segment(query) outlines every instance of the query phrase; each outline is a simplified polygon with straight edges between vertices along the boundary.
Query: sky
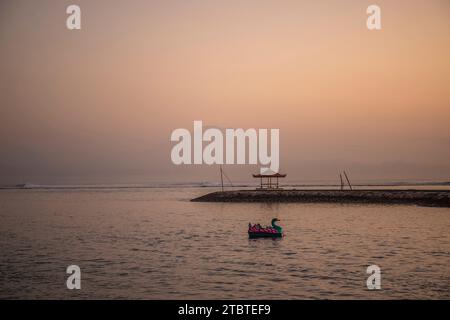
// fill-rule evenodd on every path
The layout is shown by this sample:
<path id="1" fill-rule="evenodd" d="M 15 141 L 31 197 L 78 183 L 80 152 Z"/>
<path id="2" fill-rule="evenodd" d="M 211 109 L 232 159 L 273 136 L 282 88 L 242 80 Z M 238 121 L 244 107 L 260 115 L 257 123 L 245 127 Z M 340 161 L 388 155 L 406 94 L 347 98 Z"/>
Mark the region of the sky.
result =
<path id="1" fill-rule="evenodd" d="M 346 170 L 355 181 L 396 180 L 450 180 L 450 0 L 361 0 L 287 1 L 283 0 L 211 1 L 206 0 L 122 1 L 1 0 L 0 6 L 0 185 L 30 182 L 38 184 L 103 183 L 137 183 L 199 181 L 218 181 L 218 165 L 176 166 L 170 160 L 172 131 L 180 127 L 193 131 L 193 120 L 202 120 L 205 126 L 220 128 L 280 128 L 280 171 L 293 181 L 338 181 L 340 171 Z M 82 30 L 66 29 L 66 6 L 76 3 L 81 8 Z M 371 3 L 381 7 L 382 30 L 370 31 L 366 28 L 367 8 Z M 233 181 L 245 181 L 258 170 L 258 166 L 224 166 Z"/>

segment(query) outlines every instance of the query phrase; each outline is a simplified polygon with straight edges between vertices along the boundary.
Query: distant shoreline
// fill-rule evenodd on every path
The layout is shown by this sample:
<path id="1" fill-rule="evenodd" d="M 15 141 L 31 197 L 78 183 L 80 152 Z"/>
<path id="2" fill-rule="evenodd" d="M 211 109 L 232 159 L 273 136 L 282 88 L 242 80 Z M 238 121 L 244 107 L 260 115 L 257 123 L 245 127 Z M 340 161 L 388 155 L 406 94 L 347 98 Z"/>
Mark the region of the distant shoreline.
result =
<path id="1" fill-rule="evenodd" d="M 213 192 L 191 200 L 195 202 L 267 202 L 271 203 L 282 202 L 315 203 L 345 203 L 380 204 L 409 204 L 425 206 L 442 207 L 450 207 L 450 190 L 381 190 L 377 189 L 367 190 L 307 190 L 284 189 L 280 190 L 242 190 Z"/>
<path id="2" fill-rule="evenodd" d="M 160 182 L 145 184 L 146 183 L 124 184 L 51 184 L 36 184 L 30 183 L 11 185 L 0 185 L 0 190 L 18 190 L 41 189 L 126 189 L 165 188 L 220 188 L 220 184 L 216 182 L 210 182 L 206 182 L 166 183 Z M 375 188 L 382 187 L 386 188 L 393 187 L 440 187 L 450 187 L 450 181 L 425 181 L 421 182 L 417 181 L 400 181 L 396 182 L 368 182 L 352 183 L 353 188 Z M 302 183 L 288 182 L 283 185 L 286 189 L 305 188 L 312 190 L 315 188 L 322 190 L 326 190 L 323 188 L 330 188 L 336 190 L 340 189 L 340 185 L 331 183 Z M 236 182 L 233 186 L 225 185 L 227 189 L 246 188 L 256 188 L 258 184 L 247 182 Z"/>

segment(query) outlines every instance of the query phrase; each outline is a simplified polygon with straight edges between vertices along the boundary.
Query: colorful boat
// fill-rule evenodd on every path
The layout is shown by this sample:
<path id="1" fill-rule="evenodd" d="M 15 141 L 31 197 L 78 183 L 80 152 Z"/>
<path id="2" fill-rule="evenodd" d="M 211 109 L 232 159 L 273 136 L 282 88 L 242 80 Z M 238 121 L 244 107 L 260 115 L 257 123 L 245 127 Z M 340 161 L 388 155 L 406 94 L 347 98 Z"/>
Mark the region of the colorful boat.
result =
<path id="1" fill-rule="evenodd" d="M 274 218 L 271 222 L 271 227 L 263 227 L 259 224 L 254 224 L 253 226 L 250 222 L 248 232 L 249 238 L 278 238 L 283 236 L 283 232 L 281 227 L 276 224 L 276 222 L 281 221 L 276 218 Z"/>

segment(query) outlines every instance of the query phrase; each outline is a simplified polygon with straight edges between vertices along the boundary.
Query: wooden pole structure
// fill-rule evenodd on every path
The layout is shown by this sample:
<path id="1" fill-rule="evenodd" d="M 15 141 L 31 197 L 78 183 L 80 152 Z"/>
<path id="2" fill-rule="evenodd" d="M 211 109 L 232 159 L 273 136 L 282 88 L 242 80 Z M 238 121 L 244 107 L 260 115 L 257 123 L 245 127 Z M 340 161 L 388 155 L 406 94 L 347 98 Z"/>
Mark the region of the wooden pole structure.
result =
<path id="1" fill-rule="evenodd" d="M 222 165 L 220 165 L 221 182 L 221 189 L 222 193 L 224 191 L 223 180 L 223 174 Z"/>
<path id="2" fill-rule="evenodd" d="M 340 180 L 341 186 L 341 190 L 343 190 L 344 186 L 343 177 L 342 179 L 342 175 L 340 172 Z"/>
<path id="3" fill-rule="evenodd" d="M 344 170 L 344 174 L 346 179 L 349 185 L 351 191 L 352 189 L 353 191 L 351 184 L 347 175 L 345 171 Z"/>

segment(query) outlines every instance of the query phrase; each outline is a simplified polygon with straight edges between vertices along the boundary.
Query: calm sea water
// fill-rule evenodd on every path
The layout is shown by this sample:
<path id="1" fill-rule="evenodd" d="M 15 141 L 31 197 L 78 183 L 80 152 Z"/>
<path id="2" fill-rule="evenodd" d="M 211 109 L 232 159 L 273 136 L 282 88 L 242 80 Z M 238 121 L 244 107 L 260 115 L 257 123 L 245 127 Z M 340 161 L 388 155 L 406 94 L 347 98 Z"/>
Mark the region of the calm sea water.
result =
<path id="1" fill-rule="evenodd" d="M 407 206 L 313 204 L 247 204 L 193 203 L 189 199 L 214 190 L 213 188 L 166 188 L 132 189 L 69 190 L 0 190 L 0 298 L 64 299 L 85 298 L 192 299 L 196 298 L 279 299 L 408 298 L 450 298 L 450 209 Z M 246 233 L 248 221 L 268 224 L 273 217 L 279 217 L 287 237 L 277 240 L 265 239 L 249 240 Z M 382 291 L 369 291 L 366 286 L 366 267 L 373 264 L 380 265 L 382 274 Z M 67 290 L 66 285 L 66 267 L 73 264 L 79 265 L 82 273 L 81 290 Z"/>

